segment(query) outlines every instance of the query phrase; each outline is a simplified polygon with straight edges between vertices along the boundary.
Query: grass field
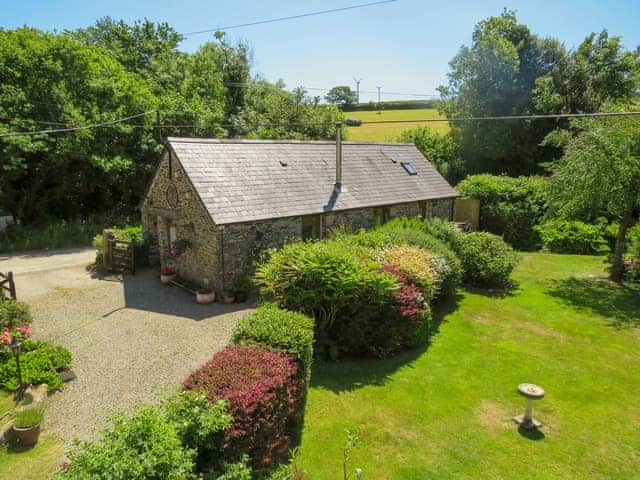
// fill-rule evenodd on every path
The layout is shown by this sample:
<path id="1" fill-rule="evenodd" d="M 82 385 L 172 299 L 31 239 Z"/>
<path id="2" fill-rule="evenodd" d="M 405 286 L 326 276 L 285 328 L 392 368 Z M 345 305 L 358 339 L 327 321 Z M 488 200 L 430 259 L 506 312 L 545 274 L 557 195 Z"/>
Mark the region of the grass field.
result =
<path id="1" fill-rule="evenodd" d="M 347 140 L 352 141 L 395 142 L 402 131 L 414 128 L 418 126 L 425 126 L 439 133 L 446 133 L 449 129 L 448 123 L 444 122 L 425 123 L 415 122 L 415 120 L 437 118 L 443 118 L 436 109 L 413 109 L 411 110 L 383 110 L 379 113 L 375 111 L 367 111 L 345 112 L 345 118 L 357 118 L 365 122 L 369 121 L 406 120 L 408 123 L 390 124 L 381 124 L 363 125 L 359 127 L 347 127 L 346 131 L 347 135 Z"/>
<path id="2" fill-rule="evenodd" d="M 361 441 L 352 452 L 352 467 L 360 467 L 368 479 L 487 478 L 560 478 L 637 479 L 640 468 L 640 412 L 636 396 L 640 388 L 640 290 L 637 285 L 618 286 L 605 280 L 603 257 L 527 254 L 514 275 L 519 287 L 510 294 L 498 297 L 462 291 L 456 308 L 446 313 L 429 347 L 389 359 L 315 364 L 306 413 L 299 461 L 314 480 L 342 478 L 342 453 L 346 428 L 357 433 Z M 546 388 L 546 397 L 534 405 L 534 416 L 545 424 L 539 433 L 520 432 L 510 418 L 523 411 L 523 400 L 515 391 L 520 382 L 533 382 Z"/>

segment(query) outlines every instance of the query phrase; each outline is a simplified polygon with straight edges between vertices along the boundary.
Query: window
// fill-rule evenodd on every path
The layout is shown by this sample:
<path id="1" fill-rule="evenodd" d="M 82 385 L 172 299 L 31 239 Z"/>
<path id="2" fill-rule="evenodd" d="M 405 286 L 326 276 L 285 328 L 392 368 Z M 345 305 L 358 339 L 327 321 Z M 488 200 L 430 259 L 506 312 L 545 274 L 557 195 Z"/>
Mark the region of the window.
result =
<path id="1" fill-rule="evenodd" d="M 379 226 L 389 221 L 390 217 L 390 207 L 378 207 L 374 209 L 374 226 Z"/>
<path id="2" fill-rule="evenodd" d="M 321 238 L 321 215 L 309 215 L 302 217 L 302 239 L 305 240 L 313 239 L 317 239 Z"/>
<path id="3" fill-rule="evenodd" d="M 402 166 L 409 175 L 417 175 L 417 171 L 415 169 L 410 163 L 406 162 L 401 162 L 401 164 Z"/>

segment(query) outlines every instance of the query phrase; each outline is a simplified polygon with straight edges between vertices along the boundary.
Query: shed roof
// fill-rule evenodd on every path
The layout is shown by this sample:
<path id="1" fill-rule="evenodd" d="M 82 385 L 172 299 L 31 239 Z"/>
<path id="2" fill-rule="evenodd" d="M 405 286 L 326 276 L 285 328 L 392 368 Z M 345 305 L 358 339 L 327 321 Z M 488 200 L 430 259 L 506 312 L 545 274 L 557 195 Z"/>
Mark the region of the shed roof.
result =
<path id="1" fill-rule="evenodd" d="M 390 144 L 343 142 L 343 176 L 341 190 L 335 189 L 336 153 L 336 142 L 308 141 L 224 140 L 188 138 L 169 138 L 169 144 L 215 223 L 226 224 L 368 207 L 390 205 L 408 202 L 457 197 L 455 191 L 413 144 Z M 417 173 L 411 176 L 403 166 L 402 162 L 411 164 Z"/>

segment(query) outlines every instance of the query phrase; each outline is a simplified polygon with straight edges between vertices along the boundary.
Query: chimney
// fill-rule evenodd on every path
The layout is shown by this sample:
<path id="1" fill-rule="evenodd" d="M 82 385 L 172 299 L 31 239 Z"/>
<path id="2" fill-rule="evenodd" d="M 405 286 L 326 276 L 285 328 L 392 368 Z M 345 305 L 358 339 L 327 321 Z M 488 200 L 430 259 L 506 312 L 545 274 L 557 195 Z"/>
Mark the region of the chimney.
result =
<path id="1" fill-rule="evenodd" d="M 342 122 L 336 122 L 336 177 L 335 184 L 337 189 L 340 189 L 342 182 L 342 163 L 343 159 L 342 150 Z"/>

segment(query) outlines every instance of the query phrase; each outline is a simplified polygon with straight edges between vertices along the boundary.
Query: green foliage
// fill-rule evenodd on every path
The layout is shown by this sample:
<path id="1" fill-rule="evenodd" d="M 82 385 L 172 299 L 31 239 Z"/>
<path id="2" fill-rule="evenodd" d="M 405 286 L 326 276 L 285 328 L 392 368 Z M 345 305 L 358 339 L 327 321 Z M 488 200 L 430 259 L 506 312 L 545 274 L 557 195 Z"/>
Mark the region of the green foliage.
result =
<path id="1" fill-rule="evenodd" d="M 55 369 L 62 369 L 72 364 L 72 354 L 65 347 L 50 344 L 45 342 L 32 340 L 25 340 L 22 345 L 22 352 L 26 353 L 28 352 L 37 351 L 45 353 L 50 359 L 52 364 Z"/>
<path id="2" fill-rule="evenodd" d="M 253 479 L 251 467 L 248 464 L 248 456 L 244 455 L 240 462 L 232 463 L 224 462 L 222 468 L 222 472 L 219 476 L 215 476 L 215 480 L 251 480 Z"/>
<path id="3" fill-rule="evenodd" d="M 611 218 L 619 218 L 619 227 L 621 235 L 614 248 L 612 259 L 611 279 L 620 280 L 624 269 L 623 258 L 627 229 L 632 223 L 634 214 L 640 203 L 640 120 L 635 117 L 573 121 L 574 135 L 565 137 L 564 154 L 561 160 L 553 163 L 551 167 L 552 175 L 549 186 L 550 211 L 557 217 L 589 221 L 604 214 Z"/>
<path id="4" fill-rule="evenodd" d="M 45 348 L 38 348 L 31 351 L 22 353 L 20 357 L 21 370 L 23 381 L 29 383 L 36 385 L 46 383 L 50 392 L 62 387 L 62 383 L 57 374 L 54 366 L 50 352 Z M 0 387 L 12 391 L 16 390 L 19 385 L 15 358 L 12 354 L 3 352 L 0 355 Z"/>
<path id="5" fill-rule="evenodd" d="M 629 244 L 628 253 L 633 257 L 640 258 L 640 223 L 636 223 L 634 226 L 629 229 L 628 236 Z"/>
<path id="6" fill-rule="evenodd" d="M 92 443 L 80 443 L 69 453 L 70 467 L 58 477 L 67 479 L 108 478 L 134 480 L 175 480 L 196 479 L 194 472 L 195 451 L 183 447 L 176 426 L 166 418 L 158 407 L 144 406 L 136 409 L 129 415 L 122 414 L 115 416 L 112 430 L 105 431 L 99 441 Z"/>
<path id="7" fill-rule="evenodd" d="M 263 304 L 253 313 L 242 318 L 238 323 L 233 333 L 233 342 L 242 344 L 254 342 L 269 347 L 278 349 L 288 353 L 300 364 L 307 382 L 309 381 L 313 356 L 314 326 L 313 319 L 299 313 L 283 310 L 272 304 Z"/>
<path id="8" fill-rule="evenodd" d="M 378 250 L 387 246 L 400 245 L 409 245 L 419 247 L 427 252 L 432 264 L 438 273 L 439 283 L 436 299 L 444 298 L 454 293 L 455 289 L 461 281 L 462 269 L 460 261 L 452 250 L 451 246 L 431 234 L 425 229 L 427 224 L 418 219 L 410 219 L 397 217 L 372 231 L 362 231 L 346 237 L 342 240 L 361 246 Z"/>
<path id="9" fill-rule="evenodd" d="M 325 96 L 325 100 L 330 103 L 343 107 L 349 107 L 354 105 L 358 102 L 358 98 L 356 92 L 352 90 L 349 86 L 337 86 L 332 88 Z"/>
<path id="10" fill-rule="evenodd" d="M 221 448 L 222 434 L 231 424 L 233 419 L 227 412 L 228 403 L 222 400 L 211 403 L 204 394 L 191 391 L 181 391 L 165 400 L 163 407 L 167 420 L 174 425 L 176 433 L 184 447 L 197 451 L 200 458 L 204 458 L 208 461 L 214 460 Z"/>
<path id="11" fill-rule="evenodd" d="M 466 196 L 480 200 L 480 228 L 495 234 L 503 236 L 505 240 L 516 248 L 524 250 L 532 250 L 537 248 L 540 242 L 539 235 L 534 227 L 539 223 L 546 210 L 546 198 L 545 194 L 547 183 L 545 178 L 536 176 L 520 177 L 494 176 L 487 174 L 471 175 L 458 184 L 456 188 L 461 195 Z"/>
<path id="12" fill-rule="evenodd" d="M 454 249 L 461 232 L 457 230 L 454 223 L 448 220 L 437 217 L 424 220 L 423 228 L 426 233 L 441 241 L 452 249 Z"/>
<path id="13" fill-rule="evenodd" d="M 29 408 L 26 408 L 17 412 L 14 417 L 14 426 L 17 428 L 28 428 L 37 426 L 41 424 L 44 418 L 44 409 L 41 407 L 33 407 Z"/>
<path id="14" fill-rule="evenodd" d="M 474 29 L 471 46 L 463 46 L 451 61 L 448 86 L 439 88 L 445 99 L 442 108 L 449 118 L 546 113 L 598 112 L 605 102 L 625 102 L 634 96 L 638 85 L 638 54 L 626 51 L 618 37 L 609 38 L 606 30 L 598 35 L 590 34 L 577 50 L 569 52 L 557 39 L 542 38 L 532 33 L 526 25 L 518 22 L 515 12 L 505 10 L 501 15 L 490 17 L 478 23 Z M 540 172 L 540 164 L 556 159 L 560 152 L 552 145 L 542 142 L 546 135 L 558 127 L 566 127 L 566 122 L 558 119 L 542 122 L 461 122 L 452 124 L 452 135 L 460 150 L 467 174 L 488 172 L 498 174 L 523 175 Z"/>
<path id="15" fill-rule="evenodd" d="M 601 227 L 585 223 L 580 221 L 558 220 L 552 220 L 535 227 L 540 234 L 543 247 L 551 252 L 560 253 L 583 254 L 599 254 L 604 252 L 607 247 L 607 243 L 603 235 L 603 231 Z"/>
<path id="16" fill-rule="evenodd" d="M 29 307 L 26 303 L 14 300 L 0 298 L 0 333 L 6 328 L 11 329 L 22 325 L 31 323 L 32 319 Z"/>
<path id="17" fill-rule="evenodd" d="M 385 110 L 406 110 L 429 109 L 436 108 L 438 100 L 397 100 L 395 101 L 384 101 L 379 103 L 372 101 L 365 103 L 359 103 L 352 105 L 343 107 L 342 110 L 346 112 L 368 111 Z"/>
<path id="18" fill-rule="evenodd" d="M 403 143 L 413 143 L 450 183 L 456 183 L 463 177 L 463 163 L 458 151 L 457 147 L 450 132 L 443 135 L 436 132 L 426 127 L 416 127 L 418 128 L 403 131 L 397 140 Z"/>
<path id="19" fill-rule="evenodd" d="M 348 323 L 358 315 L 369 318 L 377 312 L 382 312 L 395 301 L 393 295 L 398 286 L 392 276 L 379 272 L 377 263 L 357 258 L 356 249 L 336 240 L 324 242 L 286 244 L 281 250 L 274 252 L 269 260 L 258 266 L 256 273 L 256 281 L 261 287 L 264 298 L 275 300 L 280 306 L 289 310 L 300 311 L 315 318 L 316 342 L 322 353 L 331 347 L 343 352 L 358 349 L 368 348 L 367 345 L 351 343 L 350 339 L 336 336 L 335 329 L 337 323 Z"/>
<path id="20" fill-rule="evenodd" d="M 484 232 L 473 232 L 459 236 L 457 243 L 457 251 L 462 263 L 464 283 L 468 285 L 481 288 L 488 288 L 497 287 L 501 288 L 509 286 L 511 273 L 518 263 L 518 256 L 508 244 L 499 236 Z"/>

